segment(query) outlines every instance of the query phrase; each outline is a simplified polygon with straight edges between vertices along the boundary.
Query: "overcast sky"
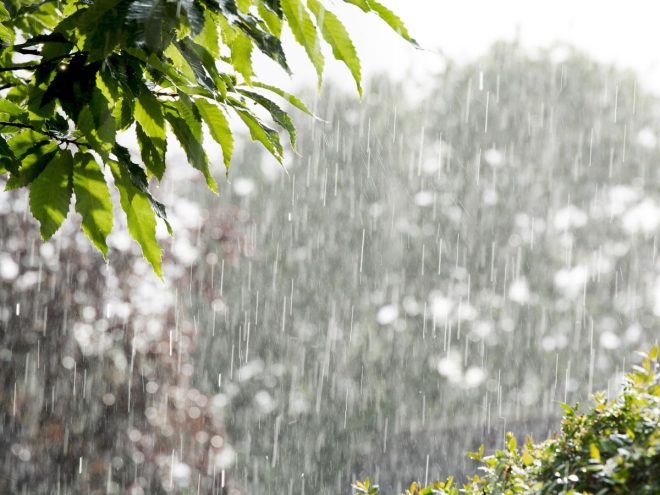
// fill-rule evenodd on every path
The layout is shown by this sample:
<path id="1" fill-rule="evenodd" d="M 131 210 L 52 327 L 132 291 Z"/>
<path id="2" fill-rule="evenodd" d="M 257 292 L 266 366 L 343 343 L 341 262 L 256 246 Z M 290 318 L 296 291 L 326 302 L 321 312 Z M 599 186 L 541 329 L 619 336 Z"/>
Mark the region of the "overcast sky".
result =
<path id="1" fill-rule="evenodd" d="M 362 61 L 364 76 L 385 70 L 398 79 L 412 73 L 419 79 L 432 73 L 439 60 L 436 52 L 440 51 L 457 60 L 468 60 L 481 54 L 496 40 L 511 40 L 517 38 L 528 48 L 545 47 L 557 42 L 568 42 L 580 48 L 602 61 L 615 63 L 638 71 L 645 86 L 660 92 L 660 29 L 658 25 L 660 4 L 653 0 L 600 1 L 594 0 L 555 0 L 551 1 L 513 0 L 380 0 L 400 15 L 407 25 L 411 33 L 425 50 L 416 50 L 404 42 L 373 15 L 366 15 L 354 7 L 337 2 L 334 8 L 349 28 Z M 294 74 L 291 79 L 276 67 L 260 58 L 256 63 L 258 72 L 263 79 L 270 78 L 289 89 L 312 83 L 315 77 L 312 67 L 305 59 L 303 50 L 294 43 L 289 33 L 285 38 L 285 46 Z M 327 80 L 337 81 L 347 88 L 354 87 L 348 71 L 341 65 L 333 61 L 328 53 L 325 76 Z"/>

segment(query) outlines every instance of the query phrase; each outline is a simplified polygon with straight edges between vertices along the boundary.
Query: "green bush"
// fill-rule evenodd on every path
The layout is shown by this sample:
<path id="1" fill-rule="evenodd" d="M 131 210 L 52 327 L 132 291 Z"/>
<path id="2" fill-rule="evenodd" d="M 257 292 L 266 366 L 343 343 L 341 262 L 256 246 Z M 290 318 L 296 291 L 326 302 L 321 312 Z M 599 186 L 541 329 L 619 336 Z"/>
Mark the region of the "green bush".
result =
<path id="1" fill-rule="evenodd" d="M 513 435 L 507 435 L 505 448 L 487 456 L 483 456 L 483 446 L 476 452 L 468 453 L 468 457 L 480 462 L 482 475 L 476 475 L 461 487 L 451 477 L 443 482 L 436 482 L 426 487 L 413 483 L 404 495 L 478 495 L 527 493 L 544 494 L 591 494 L 595 495 L 614 494 L 660 494 L 660 375 L 658 371 L 658 345 L 648 353 L 643 353 L 643 362 L 626 376 L 622 391 L 610 401 L 603 392 L 594 395 L 594 406 L 580 415 L 578 406 L 561 405 L 565 412 L 560 433 L 539 444 L 534 444 L 529 437 L 521 449 Z M 379 493 L 378 487 L 367 480 L 354 484 L 355 493 L 361 495 L 375 495 Z"/>

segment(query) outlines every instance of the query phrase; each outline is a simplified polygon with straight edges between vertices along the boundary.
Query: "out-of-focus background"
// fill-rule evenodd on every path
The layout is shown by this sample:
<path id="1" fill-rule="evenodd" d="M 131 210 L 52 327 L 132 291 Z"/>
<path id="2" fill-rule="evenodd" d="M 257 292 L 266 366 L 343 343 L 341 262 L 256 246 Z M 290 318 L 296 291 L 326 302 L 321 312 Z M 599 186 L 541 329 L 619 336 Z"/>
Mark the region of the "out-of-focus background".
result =
<path id="1" fill-rule="evenodd" d="M 442 2 L 417 0 L 387 3 L 403 17 L 425 50 L 415 50 L 377 24 L 345 11 L 368 76 L 364 99 L 358 100 L 343 66 L 329 64 L 326 85 L 320 94 L 290 42 L 295 78 L 281 84 L 298 90 L 323 121 L 298 115 L 300 154 L 288 151 L 284 168 L 243 137 L 237 144 L 234 166 L 225 180 L 219 153 L 214 169 L 222 192 L 214 197 L 174 146 L 168 156 L 174 171 L 157 193 L 169 209 L 176 236 L 160 235 L 166 248 L 165 283 L 158 282 L 121 226 L 111 235 L 110 263 L 106 265 L 76 229 L 75 218 L 47 244 L 39 242 L 37 227 L 26 217 L 27 197 L 17 192 L 0 194 L 0 320 L 1 488 L 14 493 L 349 493 L 352 480 L 369 475 L 391 494 L 414 481 L 471 474 L 476 466 L 462 454 L 484 443 L 489 448 L 500 446 L 506 431 L 540 440 L 558 427 L 559 402 L 587 401 L 593 391 L 613 392 L 638 351 L 657 341 L 660 298 L 657 234 L 660 227 L 660 99 L 650 3 L 554 2 Z"/>
<path id="2" fill-rule="evenodd" d="M 470 60 L 482 54 L 497 40 L 517 41 L 530 50 L 547 47 L 558 42 L 570 44 L 584 51 L 600 62 L 616 64 L 621 67 L 634 69 L 649 86 L 660 90 L 660 57 L 656 19 L 660 9 L 654 2 L 647 0 L 632 0 L 624 4 L 610 0 L 601 2 L 590 0 L 579 2 L 564 0 L 553 2 L 510 0 L 491 2 L 480 0 L 453 2 L 442 0 L 391 0 L 382 2 L 398 13 L 423 49 L 418 50 L 404 43 L 375 17 L 364 17 L 358 9 L 338 4 L 337 9 L 350 28 L 366 74 L 386 72 L 398 80 L 414 76 L 425 82 L 443 62 L 435 55 L 441 53 L 453 59 Z M 272 77 L 279 77 L 282 85 L 292 88 L 315 82 L 315 71 L 306 64 L 304 52 L 289 36 L 285 38 L 295 71 L 294 77 L 290 78 L 275 66 L 263 61 L 260 70 Z M 347 89 L 352 89 L 352 81 L 341 64 L 328 60 L 327 78 Z"/>

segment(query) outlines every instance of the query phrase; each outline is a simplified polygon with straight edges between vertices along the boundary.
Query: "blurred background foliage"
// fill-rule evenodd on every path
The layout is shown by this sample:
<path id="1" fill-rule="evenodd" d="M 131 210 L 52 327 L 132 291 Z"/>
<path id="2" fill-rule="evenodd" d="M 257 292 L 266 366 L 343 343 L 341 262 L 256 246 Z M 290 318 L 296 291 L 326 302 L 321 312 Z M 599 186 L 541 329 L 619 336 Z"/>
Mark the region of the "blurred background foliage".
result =
<path id="1" fill-rule="evenodd" d="M 584 401 L 593 390 L 615 390 L 635 351 L 656 340 L 660 298 L 655 239 L 660 221 L 657 135 L 660 123 L 657 98 L 645 92 L 633 74 L 599 64 L 564 45 L 529 55 L 514 44 L 500 44 L 469 65 L 448 62 L 430 86 L 416 94 L 384 77 L 374 78 L 362 102 L 329 88 L 308 98 L 324 121 L 299 121 L 299 155 L 285 160 L 286 171 L 246 140 L 237 140 L 235 154 L 243 163 L 230 178 L 232 191 L 218 200 L 193 181 L 164 182 L 159 191 L 184 232 L 167 242 L 166 287 L 154 284 L 147 266 L 120 231 L 110 239 L 110 266 L 94 254 L 89 265 L 61 261 L 78 253 L 65 234 L 42 246 L 25 232 L 25 198 L 3 199 L 2 274 L 2 422 L 6 449 L 2 482 L 16 491 L 26 490 L 39 472 L 50 489 L 58 479 L 70 493 L 104 491 L 109 476 L 119 492 L 132 485 L 147 491 L 196 492 L 198 482 L 208 490 L 221 490 L 216 470 L 228 469 L 227 482 L 246 493 L 349 493 L 351 481 L 369 474 L 388 494 L 418 481 L 472 473 L 476 466 L 462 454 L 482 444 L 501 447 L 506 430 L 540 439 L 559 426 L 557 402 Z M 85 459 L 97 457 L 106 468 L 102 485 L 79 474 L 79 455 L 67 454 L 53 464 L 36 463 L 44 421 L 25 422 L 27 408 L 41 415 L 47 406 L 29 398 L 50 393 L 43 375 L 67 381 L 61 398 L 72 396 L 72 370 L 62 360 L 68 355 L 98 379 L 118 365 L 89 353 L 73 328 L 87 305 L 96 309 L 90 322 L 118 325 L 115 342 L 125 361 L 152 358 L 152 374 L 135 365 L 122 377 L 123 390 L 145 383 L 132 407 L 100 408 L 103 395 L 63 402 L 55 416 L 64 424 L 77 416 L 87 429 L 101 420 L 116 427 L 116 440 L 100 449 L 93 436 L 81 435 Z M 148 421 L 151 400 L 145 385 L 153 381 L 162 395 L 180 381 L 187 362 L 185 386 L 206 398 L 205 407 L 161 398 L 183 417 L 180 423 Z M 48 324 L 59 338 L 48 345 L 41 334 L 45 273 L 53 277 L 47 303 L 70 309 L 62 322 L 49 313 Z M 136 463 L 131 421 L 141 424 L 141 438 L 159 438 L 174 428 L 159 453 Z M 189 341 L 179 367 L 170 365 L 169 341 L 185 326 Z M 91 294 L 89 283 L 76 292 L 66 272 L 96 283 L 91 302 L 67 302 L 66 294 Z M 114 301 L 127 312 L 104 318 L 109 288 L 127 285 L 136 297 L 118 292 Z M 165 346 L 159 354 L 129 343 L 147 333 Z M 54 364 L 51 370 L 35 368 L 36 352 L 48 353 Z M 61 258 L 49 271 L 42 251 L 52 249 Z M 171 167 L 186 160 L 182 153 L 171 154 Z M 114 287 L 104 273 L 117 271 Z M 30 270 L 34 283 L 19 284 Z M 13 396 L 24 398 L 12 412 Z M 127 268 L 113 260 L 121 252 Z M 16 342 L 31 335 L 25 346 Z"/>

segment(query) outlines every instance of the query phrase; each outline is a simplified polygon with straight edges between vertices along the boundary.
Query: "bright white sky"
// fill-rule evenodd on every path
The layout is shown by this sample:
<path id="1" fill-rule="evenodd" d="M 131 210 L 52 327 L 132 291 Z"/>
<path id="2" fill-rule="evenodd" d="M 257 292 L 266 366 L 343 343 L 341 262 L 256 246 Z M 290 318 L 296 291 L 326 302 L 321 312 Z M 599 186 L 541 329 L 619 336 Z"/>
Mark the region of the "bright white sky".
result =
<path id="1" fill-rule="evenodd" d="M 364 76 L 385 70 L 398 79 L 412 73 L 418 79 L 431 74 L 438 63 L 437 51 L 441 51 L 453 59 L 468 60 L 481 54 L 496 40 L 518 38 L 524 46 L 531 48 L 548 46 L 556 42 L 569 42 L 600 60 L 637 70 L 644 85 L 660 93 L 660 29 L 658 25 L 660 3 L 653 0 L 600 1 L 596 0 L 451 0 L 380 0 L 400 15 L 413 35 L 426 50 L 416 50 L 398 37 L 373 15 L 367 15 L 355 8 L 337 1 L 334 10 L 342 18 L 349 29 L 363 63 Z M 285 47 L 295 76 L 291 79 L 271 64 L 260 59 L 255 61 L 258 73 L 264 79 L 270 78 L 290 90 L 305 84 L 314 84 L 315 75 L 310 63 L 305 60 L 304 52 L 288 34 L 285 38 Z M 355 87 L 346 68 L 334 61 L 328 52 L 326 63 L 325 79 L 339 82 L 345 88 Z"/>

